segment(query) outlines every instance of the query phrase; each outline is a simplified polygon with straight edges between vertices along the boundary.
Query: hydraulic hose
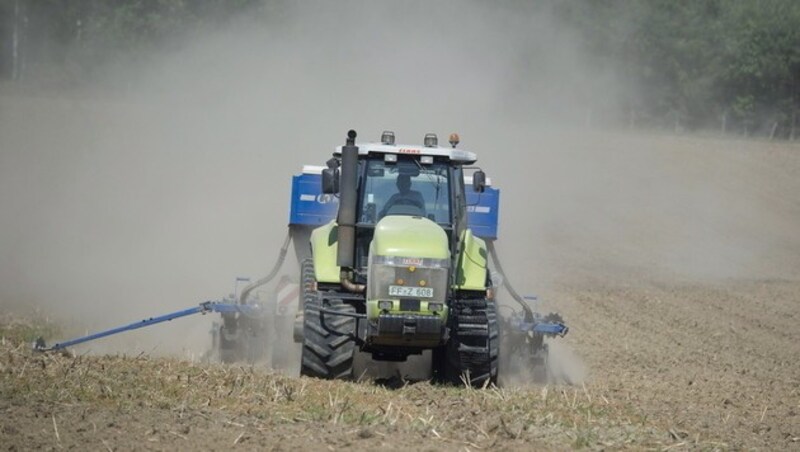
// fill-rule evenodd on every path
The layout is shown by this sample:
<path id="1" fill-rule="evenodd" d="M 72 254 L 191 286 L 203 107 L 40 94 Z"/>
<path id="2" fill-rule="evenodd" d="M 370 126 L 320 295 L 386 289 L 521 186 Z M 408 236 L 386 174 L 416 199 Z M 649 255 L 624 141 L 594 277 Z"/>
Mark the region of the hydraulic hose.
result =
<path id="1" fill-rule="evenodd" d="M 495 248 L 493 240 L 486 240 L 487 247 L 491 256 L 494 265 L 499 274 L 502 276 L 504 286 L 511 296 L 522 308 L 525 313 L 525 321 L 533 321 L 534 316 L 531 308 L 526 301 L 514 288 L 505 274 Z"/>
<path id="2" fill-rule="evenodd" d="M 239 304 L 245 304 L 249 295 L 253 290 L 270 282 L 276 276 L 284 261 L 288 250 L 289 245 L 292 239 L 292 232 L 290 227 L 281 249 L 280 250 L 278 258 L 270 272 L 264 277 L 246 286 L 242 291 L 239 298 Z"/>

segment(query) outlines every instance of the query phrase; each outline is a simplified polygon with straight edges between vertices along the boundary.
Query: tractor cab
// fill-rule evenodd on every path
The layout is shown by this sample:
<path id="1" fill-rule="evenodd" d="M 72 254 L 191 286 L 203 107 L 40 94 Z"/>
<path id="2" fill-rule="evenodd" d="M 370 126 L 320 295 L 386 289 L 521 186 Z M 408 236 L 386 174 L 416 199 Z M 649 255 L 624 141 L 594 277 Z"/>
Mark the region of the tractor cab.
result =
<path id="1" fill-rule="evenodd" d="M 443 229 L 447 237 L 450 258 L 456 256 L 455 248 L 460 235 L 467 227 L 467 202 L 464 180 L 464 166 L 474 163 L 478 158 L 474 153 L 454 148 L 458 143 L 458 135 L 451 136 L 451 148 L 439 147 L 436 134 L 426 134 L 423 146 L 395 144 L 393 132 L 383 132 L 380 143 L 359 144 L 357 193 L 355 270 L 357 282 L 366 282 L 369 252 L 376 226 L 389 216 L 404 216 L 428 220 Z M 484 191 L 486 177 L 479 175 L 476 179 L 480 184 L 470 188 L 476 192 Z M 341 146 L 333 155 L 341 156 Z"/>

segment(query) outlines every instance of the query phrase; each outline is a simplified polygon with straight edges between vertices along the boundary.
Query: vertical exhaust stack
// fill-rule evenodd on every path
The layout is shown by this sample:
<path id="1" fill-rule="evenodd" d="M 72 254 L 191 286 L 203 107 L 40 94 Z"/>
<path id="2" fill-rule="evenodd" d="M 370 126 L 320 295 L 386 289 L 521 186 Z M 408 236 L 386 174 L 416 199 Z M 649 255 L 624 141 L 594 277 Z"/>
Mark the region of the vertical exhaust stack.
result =
<path id="1" fill-rule="evenodd" d="M 355 144 L 356 130 L 349 130 L 347 137 L 346 145 L 342 147 L 341 155 L 342 163 L 340 177 L 340 201 L 337 220 L 338 226 L 338 242 L 337 265 L 343 269 L 348 268 L 353 268 L 354 264 L 355 244 L 355 231 L 358 171 L 358 157 L 359 149 Z"/>

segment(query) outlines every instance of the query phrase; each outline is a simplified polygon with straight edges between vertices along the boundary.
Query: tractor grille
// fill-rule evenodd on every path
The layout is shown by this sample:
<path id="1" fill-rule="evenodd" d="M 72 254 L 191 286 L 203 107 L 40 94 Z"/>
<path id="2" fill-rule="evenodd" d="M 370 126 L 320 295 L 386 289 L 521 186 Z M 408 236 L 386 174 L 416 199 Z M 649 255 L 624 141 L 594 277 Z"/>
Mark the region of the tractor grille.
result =
<path id="1" fill-rule="evenodd" d="M 416 312 L 420 311 L 420 300 L 416 299 L 400 299 L 400 311 L 412 311 Z"/>

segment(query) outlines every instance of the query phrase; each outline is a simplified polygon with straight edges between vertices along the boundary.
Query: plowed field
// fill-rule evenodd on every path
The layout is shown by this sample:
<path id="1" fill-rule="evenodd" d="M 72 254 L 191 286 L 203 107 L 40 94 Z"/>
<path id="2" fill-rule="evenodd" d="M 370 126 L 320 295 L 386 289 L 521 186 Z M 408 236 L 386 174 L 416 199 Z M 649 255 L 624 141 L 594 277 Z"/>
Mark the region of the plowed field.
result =
<path id="1" fill-rule="evenodd" d="M 170 135 L 128 136 L 110 157 L 103 153 L 112 141 L 87 139 L 90 129 L 112 134 L 141 123 L 148 114 L 98 115 L 108 106 L 6 100 L 0 112 L 0 208 L 2 212 L 2 314 L 0 325 L 0 447 L 10 450 L 47 449 L 106 450 L 154 449 L 353 450 L 382 449 L 425 450 L 645 449 L 800 450 L 800 146 L 744 140 L 593 132 L 532 135 L 526 169 L 513 166 L 519 154 L 497 154 L 483 164 L 504 191 L 501 257 L 518 289 L 539 294 L 543 311 L 560 311 L 571 328 L 569 336 L 553 343 L 554 359 L 575 377 L 576 385 L 535 385 L 522 382 L 483 390 L 435 386 L 425 381 L 363 379 L 356 382 L 319 381 L 271 371 L 265 367 L 209 363 L 161 348 L 151 353 L 133 337 L 109 350 L 78 348 L 71 354 L 35 354 L 27 342 L 41 333 L 50 339 L 192 304 L 217 268 L 185 267 L 171 253 L 186 253 L 187 262 L 201 261 L 205 253 L 192 251 L 191 244 L 210 243 L 215 236 L 257 237 L 257 228 L 224 229 L 213 214 L 202 218 L 193 204 L 175 216 L 169 201 L 190 192 L 187 173 L 162 170 L 184 168 L 182 156 L 142 165 L 134 149 Z M 172 287 L 170 276 L 182 290 L 136 310 L 128 299 L 150 300 L 157 291 L 131 294 L 138 286 Z M 152 329 L 159 343 L 188 341 L 176 321 L 174 329 Z M 227 204 L 211 187 L 200 186 L 204 207 Z M 117 188 L 112 170 L 127 183 L 139 177 L 151 187 L 131 185 L 131 198 Z M 268 206 L 250 207 L 250 212 L 284 208 L 285 190 Z M 134 215 L 147 203 L 163 203 L 155 215 Z M 145 247 L 135 239 L 139 233 L 165 240 Z M 236 257 L 236 240 L 218 246 Z M 165 198 L 157 195 L 172 183 L 180 187 Z M 256 177 L 235 189 L 261 187 Z M 100 245 L 79 235 L 86 227 Z M 167 264 L 178 272 L 158 279 Z M 211 159 L 190 168 L 202 174 Z M 264 260 L 261 248 L 247 264 Z M 80 315 L 94 309 L 100 314 L 88 320 Z M 196 271 L 198 287 L 186 276 Z M 265 214 L 256 224 L 275 220 Z"/>

